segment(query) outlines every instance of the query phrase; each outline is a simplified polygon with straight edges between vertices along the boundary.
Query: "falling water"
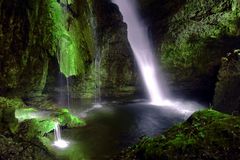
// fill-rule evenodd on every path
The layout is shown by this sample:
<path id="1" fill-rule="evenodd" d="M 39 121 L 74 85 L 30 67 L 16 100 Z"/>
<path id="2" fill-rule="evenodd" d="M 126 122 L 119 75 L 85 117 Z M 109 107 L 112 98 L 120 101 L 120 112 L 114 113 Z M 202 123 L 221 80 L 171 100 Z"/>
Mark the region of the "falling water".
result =
<path id="1" fill-rule="evenodd" d="M 68 77 L 66 77 L 67 93 L 67 106 L 70 111 L 70 94 L 69 81 Z"/>
<path id="2" fill-rule="evenodd" d="M 94 66 L 95 84 L 95 99 L 93 108 L 100 108 L 102 107 L 101 102 L 101 56 L 98 44 L 97 35 L 97 29 L 96 18 L 92 15 L 94 15 L 91 10 L 92 19 L 91 17 L 91 23 L 93 35 L 94 39 L 95 52 L 94 63 L 95 61 Z"/>
<path id="3" fill-rule="evenodd" d="M 153 50 L 151 46 L 149 38 L 147 34 L 147 29 L 144 25 L 140 20 L 137 13 L 136 4 L 135 0 L 113 0 L 113 2 L 117 4 L 123 16 L 124 21 L 127 23 L 128 27 L 128 39 L 132 48 L 135 57 L 143 79 L 150 99 L 152 104 L 158 105 L 162 105 L 165 104 L 165 100 L 163 92 L 160 86 L 160 82 L 158 78 L 156 67 L 157 69 L 157 67 L 153 53 Z"/>
<path id="4" fill-rule="evenodd" d="M 101 65 L 101 57 L 99 52 L 97 48 L 95 59 L 95 102 L 94 107 L 99 108 L 101 107 L 101 87 L 100 89 L 101 85 L 100 87 L 101 83 L 100 71 L 101 67 L 100 69 Z"/>
<path id="5" fill-rule="evenodd" d="M 69 78 L 67 76 L 66 77 L 62 71 L 63 76 L 60 77 L 60 83 L 61 87 L 62 87 L 64 83 L 63 82 L 64 80 L 63 79 L 64 75 L 66 78 L 66 82 L 67 96 L 67 106 L 70 111 L 70 91 L 69 82 Z M 59 66 L 62 64 L 64 64 L 63 61 L 62 55 L 59 50 L 57 53 L 57 58 Z M 61 100 L 62 98 L 66 99 L 63 97 L 63 92 L 61 88 L 60 92 L 60 96 Z"/>
<path id="6" fill-rule="evenodd" d="M 58 123 L 55 123 L 54 133 L 55 139 L 54 144 L 53 145 L 60 148 L 66 148 L 68 146 L 68 142 L 62 139 L 61 134 L 61 132 L 60 127 Z"/>

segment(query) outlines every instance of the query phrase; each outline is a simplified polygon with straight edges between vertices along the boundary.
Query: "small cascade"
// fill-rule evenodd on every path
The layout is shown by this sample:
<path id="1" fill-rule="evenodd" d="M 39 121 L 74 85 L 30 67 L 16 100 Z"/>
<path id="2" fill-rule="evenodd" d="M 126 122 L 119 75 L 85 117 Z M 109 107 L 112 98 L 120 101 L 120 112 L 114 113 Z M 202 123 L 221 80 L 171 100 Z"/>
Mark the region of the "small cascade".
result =
<path id="1" fill-rule="evenodd" d="M 64 148 L 68 147 L 68 144 L 70 144 L 66 141 L 62 139 L 61 134 L 61 130 L 59 125 L 60 124 L 56 122 L 55 124 L 54 133 L 55 140 L 53 144 L 55 146 L 59 148 Z"/>
<path id="2" fill-rule="evenodd" d="M 100 108 L 102 107 L 101 102 L 101 55 L 98 44 L 97 37 L 97 26 L 95 18 L 93 13 L 92 12 L 91 24 L 93 33 L 93 37 L 95 37 L 94 42 L 95 49 L 94 66 L 94 71 L 95 87 L 95 97 L 93 109 L 96 108 Z"/>
<path id="3" fill-rule="evenodd" d="M 60 78 L 60 81 L 59 79 L 61 87 L 65 86 L 64 85 L 64 78 L 62 77 L 65 77 L 66 83 L 67 99 L 67 106 L 70 111 L 71 106 L 70 108 L 70 88 L 69 77 L 64 74 L 61 70 L 61 69 L 60 67 L 60 71 L 62 75 Z M 60 51 L 58 51 L 57 58 L 59 66 L 62 67 L 59 65 L 64 64 L 62 54 L 61 55 Z M 60 93 L 60 99 L 65 99 L 66 93 L 64 93 L 64 92 L 61 88 Z M 70 69 L 68 69 L 68 72 L 70 72 Z"/>
<path id="4" fill-rule="evenodd" d="M 66 81 L 67 91 L 67 106 L 70 111 L 70 92 L 69 81 L 68 77 L 66 77 Z"/>
<path id="5" fill-rule="evenodd" d="M 102 107 L 101 102 L 101 56 L 99 50 L 97 49 L 95 57 L 95 99 L 94 108 L 100 108 Z"/>
<path id="6" fill-rule="evenodd" d="M 96 109 L 101 108 L 102 108 L 101 95 L 101 57 L 99 52 L 97 49 L 95 57 L 95 61 L 94 65 L 95 65 L 94 71 L 95 85 L 95 96 L 94 105 L 90 108 L 87 109 L 80 113 L 80 117 L 82 118 L 86 118 L 88 113 Z"/>

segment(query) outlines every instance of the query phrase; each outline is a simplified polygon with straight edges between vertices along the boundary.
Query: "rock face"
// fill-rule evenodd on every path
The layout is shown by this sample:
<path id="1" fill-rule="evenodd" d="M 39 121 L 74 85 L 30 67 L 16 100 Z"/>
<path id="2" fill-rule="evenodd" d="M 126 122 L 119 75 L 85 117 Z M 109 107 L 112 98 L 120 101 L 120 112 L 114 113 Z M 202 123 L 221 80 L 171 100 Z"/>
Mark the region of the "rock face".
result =
<path id="1" fill-rule="evenodd" d="M 44 87 L 47 75 L 48 65 L 48 50 L 50 40 L 48 36 L 44 36 L 49 34 L 48 25 L 46 24 L 46 20 L 48 16 L 44 5 L 47 5 L 42 1 L 36 1 L 35 3 L 31 3 L 31 1 L 23 0 L 25 1 L 9 0 L 1 0 L 0 3 L 0 48 L 0 75 L 1 73 L 0 82 L 0 86 L 1 94 L 12 94 L 21 96 L 38 95 Z"/>
<path id="2" fill-rule="evenodd" d="M 108 0 L 95 0 L 94 3 L 94 9 L 96 13 L 97 27 L 97 31 L 98 45 L 100 49 L 101 69 L 101 75 L 102 87 L 104 96 L 120 96 L 123 94 L 131 94 L 134 92 L 136 84 L 136 68 L 134 64 L 134 59 L 132 51 L 127 38 L 127 26 L 124 22 L 121 14 L 117 6 Z"/>
<path id="3" fill-rule="evenodd" d="M 45 146 L 37 141 L 18 141 L 15 139 L 3 136 L 4 135 L 0 135 L 0 146 L 1 144 L 0 153 L 0 159 L 4 159 L 13 160 L 17 159 L 22 160 L 32 159 L 43 160 L 53 160 L 57 159 L 56 156 L 49 152 Z"/>
<path id="4" fill-rule="evenodd" d="M 169 78 L 172 86 L 184 93 L 201 96 L 206 96 L 211 101 L 215 86 L 216 79 L 222 56 L 229 52 L 230 52 L 239 47 L 240 33 L 239 27 L 240 11 L 240 5 L 238 0 L 212 0 L 208 1 L 200 0 L 179 0 L 175 1 L 159 0 L 139 0 L 140 7 L 139 8 L 145 18 L 152 36 L 163 67 L 169 74 Z"/>
<path id="5" fill-rule="evenodd" d="M 215 105 L 216 109 L 220 110 L 224 112 L 232 113 L 236 114 L 240 114 L 240 96 L 239 92 L 240 88 L 240 60 L 238 56 L 239 52 L 239 50 L 235 50 L 235 53 L 231 53 L 226 57 L 222 58 L 222 63 L 221 68 L 219 72 L 218 79 L 215 90 L 214 103 L 214 107 Z"/>

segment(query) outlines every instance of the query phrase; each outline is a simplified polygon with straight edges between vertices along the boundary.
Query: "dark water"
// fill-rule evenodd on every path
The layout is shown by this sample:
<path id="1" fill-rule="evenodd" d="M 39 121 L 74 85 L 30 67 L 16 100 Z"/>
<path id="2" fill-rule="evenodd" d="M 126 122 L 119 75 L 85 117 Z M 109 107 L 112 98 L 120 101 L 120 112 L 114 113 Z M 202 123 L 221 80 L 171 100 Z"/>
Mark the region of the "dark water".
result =
<path id="1" fill-rule="evenodd" d="M 71 129 L 66 129 L 62 130 L 62 137 L 70 142 L 70 146 L 65 149 L 58 149 L 56 150 L 60 158 L 67 157 L 66 159 L 78 160 L 83 159 L 90 160 L 94 160 L 109 159 L 113 155 L 119 153 L 120 150 L 125 148 L 132 144 L 136 143 L 139 139 L 141 137 L 145 135 L 152 136 L 156 135 L 164 131 L 175 124 L 184 120 L 184 115 L 180 113 L 173 110 L 168 109 L 165 107 L 158 107 L 149 105 L 143 102 L 127 103 L 104 103 L 102 108 L 93 108 L 86 114 L 80 114 L 93 106 L 91 105 L 87 106 L 74 101 L 71 106 L 73 112 L 78 115 L 86 116 L 85 118 L 87 126 L 81 128 Z"/>

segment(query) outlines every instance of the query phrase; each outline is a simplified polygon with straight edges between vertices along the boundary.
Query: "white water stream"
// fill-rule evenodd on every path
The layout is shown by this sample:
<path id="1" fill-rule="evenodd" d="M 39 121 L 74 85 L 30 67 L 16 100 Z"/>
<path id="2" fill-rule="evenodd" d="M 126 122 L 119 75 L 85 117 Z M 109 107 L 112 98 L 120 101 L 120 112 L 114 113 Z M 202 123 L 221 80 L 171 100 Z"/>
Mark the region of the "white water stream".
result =
<path id="1" fill-rule="evenodd" d="M 55 123 L 54 133 L 55 139 L 54 144 L 53 145 L 59 148 L 66 148 L 67 147 L 69 143 L 67 141 L 63 140 L 61 136 L 61 132 L 60 127 L 58 123 Z"/>
<path id="2" fill-rule="evenodd" d="M 126 22 L 128 26 L 128 39 L 129 41 L 139 68 L 146 87 L 151 104 L 158 105 L 165 105 L 165 99 L 164 95 L 163 90 L 160 86 L 161 81 L 158 78 L 158 74 L 157 67 L 158 69 L 155 59 L 156 57 L 154 56 L 152 46 L 151 48 L 150 40 L 147 33 L 147 29 L 138 16 L 135 0 L 113 0 L 114 3 L 118 5 L 121 12 L 122 13 L 124 22 Z"/>

